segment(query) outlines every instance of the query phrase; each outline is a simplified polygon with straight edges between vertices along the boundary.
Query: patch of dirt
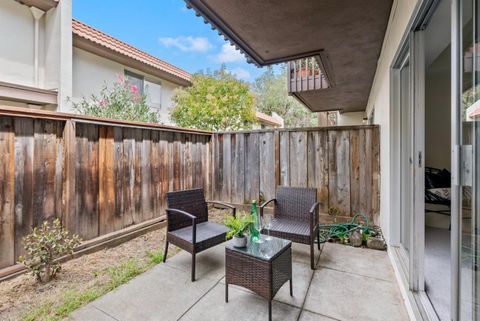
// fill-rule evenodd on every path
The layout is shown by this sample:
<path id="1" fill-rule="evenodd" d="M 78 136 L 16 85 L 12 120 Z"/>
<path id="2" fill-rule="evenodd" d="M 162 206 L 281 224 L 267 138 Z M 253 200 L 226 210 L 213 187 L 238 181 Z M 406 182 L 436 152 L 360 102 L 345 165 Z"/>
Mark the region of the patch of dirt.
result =
<path id="1" fill-rule="evenodd" d="M 69 261 L 62 264 L 62 269 L 51 282 L 44 284 L 38 283 L 33 276 L 26 274 L 21 275 L 13 279 L 0 282 L 0 320 L 4 321 L 21 319 L 22 315 L 39 306 L 48 302 L 55 304 L 60 303 L 66 293 L 73 290 L 78 291 L 90 288 L 95 285 L 108 283 L 108 277 L 102 272 L 111 267 L 116 266 L 132 258 L 139 262 L 144 262 L 148 261 L 147 251 L 164 251 L 166 228 L 162 228 L 143 235 L 114 247 L 101 250 Z M 228 212 L 218 209 L 210 209 L 209 216 L 210 221 L 220 223 Z M 169 257 L 175 255 L 179 250 L 170 246 Z"/>

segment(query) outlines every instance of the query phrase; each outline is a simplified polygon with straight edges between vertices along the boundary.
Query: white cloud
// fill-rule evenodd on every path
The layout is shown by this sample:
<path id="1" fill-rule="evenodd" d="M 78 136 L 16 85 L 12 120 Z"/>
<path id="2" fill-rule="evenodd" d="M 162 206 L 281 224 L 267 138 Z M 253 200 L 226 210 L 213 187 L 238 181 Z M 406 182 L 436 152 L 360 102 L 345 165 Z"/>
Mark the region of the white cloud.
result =
<path id="1" fill-rule="evenodd" d="M 169 48 L 173 47 L 185 52 L 195 52 L 204 53 L 208 51 L 213 47 L 207 38 L 203 37 L 180 36 L 175 38 L 171 37 L 163 37 L 159 38 L 160 43 L 166 47 Z"/>
<path id="2" fill-rule="evenodd" d="M 248 81 L 251 79 L 251 75 L 250 72 L 245 69 L 239 67 L 234 69 L 230 72 L 233 74 L 239 79 L 246 81 Z"/>
<path id="3" fill-rule="evenodd" d="M 227 43 L 222 46 L 221 52 L 217 55 L 215 56 L 215 60 L 220 63 L 225 63 L 240 62 L 245 61 L 245 57 L 243 56 L 239 50 L 238 50 L 233 46 Z"/>

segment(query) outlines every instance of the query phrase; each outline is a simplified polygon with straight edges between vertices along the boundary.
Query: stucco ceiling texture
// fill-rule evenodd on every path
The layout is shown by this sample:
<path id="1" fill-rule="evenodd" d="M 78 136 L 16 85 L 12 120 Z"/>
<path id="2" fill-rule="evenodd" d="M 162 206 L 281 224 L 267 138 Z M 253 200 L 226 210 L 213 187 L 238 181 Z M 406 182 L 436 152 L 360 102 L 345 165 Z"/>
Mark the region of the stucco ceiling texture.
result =
<path id="1" fill-rule="evenodd" d="M 334 83 L 333 88 L 306 94 L 302 93 L 304 99 L 312 102 L 309 107 L 314 111 L 337 109 L 344 111 L 357 111 L 365 109 L 387 25 L 393 0 L 244 0 L 240 1 L 220 0 L 187 0 L 194 8 L 221 31 L 260 65 L 264 65 L 291 60 L 292 58 L 321 53 L 323 63 L 330 66 Z"/>

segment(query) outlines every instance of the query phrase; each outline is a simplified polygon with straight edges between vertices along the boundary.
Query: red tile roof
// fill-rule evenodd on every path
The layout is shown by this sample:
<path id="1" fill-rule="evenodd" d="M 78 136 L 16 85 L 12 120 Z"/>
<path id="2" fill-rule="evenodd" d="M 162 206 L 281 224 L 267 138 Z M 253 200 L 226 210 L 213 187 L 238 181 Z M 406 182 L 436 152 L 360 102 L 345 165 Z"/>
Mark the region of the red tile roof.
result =
<path id="1" fill-rule="evenodd" d="M 140 62 L 144 64 L 189 82 L 191 81 L 191 74 L 177 67 L 162 60 L 136 48 L 128 44 L 102 32 L 77 20 L 73 19 L 72 22 L 72 30 L 73 34 L 96 44 L 111 50 L 120 55 L 122 55 Z"/>
<path id="2" fill-rule="evenodd" d="M 258 111 L 255 112 L 257 120 L 261 123 L 265 123 L 276 127 L 280 127 L 282 126 L 282 122 L 275 118 L 266 114 L 265 114 Z"/>
<path id="3" fill-rule="evenodd" d="M 480 115 L 480 108 L 476 108 L 476 109 L 472 111 L 469 115 L 469 117 L 474 118 L 479 117 Z"/>

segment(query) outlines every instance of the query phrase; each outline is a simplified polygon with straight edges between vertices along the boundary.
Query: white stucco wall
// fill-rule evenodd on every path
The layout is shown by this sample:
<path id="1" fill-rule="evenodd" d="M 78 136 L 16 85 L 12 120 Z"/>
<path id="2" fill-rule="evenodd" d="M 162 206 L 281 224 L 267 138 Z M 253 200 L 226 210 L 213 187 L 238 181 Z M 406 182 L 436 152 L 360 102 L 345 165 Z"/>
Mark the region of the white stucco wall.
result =
<path id="1" fill-rule="evenodd" d="M 365 116 L 365 112 L 350 112 L 348 113 L 338 113 L 337 118 L 337 125 L 340 126 L 349 126 L 362 125 L 363 123 L 363 119 Z"/>
<path id="2" fill-rule="evenodd" d="M 0 81 L 29 86 L 34 86 L 34 20 L 29 8 L 13 0 L 2 0 L 0 3 Z M 42 18 L 40 25 L 40 40 L 44 39 L 44 18 Z M 39 41 L 42 45 L 44 41 Z M 42 47 L 40 51 L 44 52 Z"/>
<path id="3" fill-rule="evenodd" d="M 381 185 L 380 189 L 381 193 L 380 210 L 380 223 L 388 243 L 389 239 L 390 225 L 390 118 L 390 68 L 394 57 L 398 49 L 400 44 L 418 1 L 419 0 L 395 0 L 392 6 L 392 11 L 386 33 L 380 57 L 378 63 L 375 77 L 370 94 L 367 107 L 367 117 L 374 111 L 374 123 L 380 125 L 380 143 Z"/>
<path id="4" fill-rule="evenodd" d="M 174 90 L 179 86 L 159 78 L 131 68 L 126 67 L 121 64 L 99 56 L 78 48 L 73 48 L 73 90 L 72 101 L 76 102 L 83 97 L 89 98 L 92 95 L 98 95 L 104 84 L 110 85 L 116 81 L 117 75 L 124 75 L 125 69 L 145 77 L 145 83 L 161 84 L 161 97 L 158 97 L 158 92 L 147 93 L 148 96 L 153 96 L 148 101 L 156 102 L 161 100 L 161 107 L 159 113 L 159 121 L 162 123 L 169 123 L 169 115 L 172 105 L 172 98 Z M 156 89 L 159 87 L 150 84 L 150 88 Z"/>

